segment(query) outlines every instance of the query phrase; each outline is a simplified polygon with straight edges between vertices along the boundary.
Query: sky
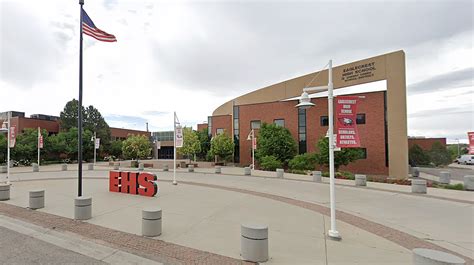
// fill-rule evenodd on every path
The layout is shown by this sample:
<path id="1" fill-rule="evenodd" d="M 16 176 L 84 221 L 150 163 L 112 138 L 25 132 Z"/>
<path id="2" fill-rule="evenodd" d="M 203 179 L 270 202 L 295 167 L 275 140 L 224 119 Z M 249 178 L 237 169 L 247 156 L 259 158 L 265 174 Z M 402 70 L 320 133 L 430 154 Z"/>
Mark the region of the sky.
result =
<path id="1" fill-rule="evenodd" d="M 110 126 L 144 130 L 146 121 L 152 131 L 173 129 L 173 110 L 183 125 L 192 126 L 204 122 L 214 109 L 230 99 L 263 87 L 319 70 L 332 58 L 334 66 L 398 50 L 404 50 L 406 54 L 408 132 L 409 136 L 445 137 L 451 142 L 467 142 L 467 131 L 474 131 L 474 55 L 473 4 L 471 0 L 429 1 L 219 1 L 157 1 L 85 0 L 84 8 L 97 27 L 118 37 L 116 43 L 99 42 L 85 35 L 83 52 L 84 68 L 84 106 L 93 105 L 101 112 Z M 22 1 L 0 0 L 0 112 L 10 110 L 25 112 L 27 116 L 38 113 L 58 116 L 67 101 L 78 97 L 79 27 L 79 0 Z"/>

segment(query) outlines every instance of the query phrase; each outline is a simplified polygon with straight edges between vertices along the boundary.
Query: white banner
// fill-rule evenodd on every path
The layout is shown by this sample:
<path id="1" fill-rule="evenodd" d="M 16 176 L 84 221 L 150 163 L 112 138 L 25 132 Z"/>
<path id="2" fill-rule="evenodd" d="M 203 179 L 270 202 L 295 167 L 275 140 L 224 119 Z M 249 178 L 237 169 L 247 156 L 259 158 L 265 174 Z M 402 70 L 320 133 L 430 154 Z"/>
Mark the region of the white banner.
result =
<path id="1" fill-rule="evenodd" d="M 95 149 L 99 149 L 100 147 L 100 138 L 96 138 L 95 141 Z"/>
<path id="2" fill-rule="evenodd" d="M 176 127 L 176 148 L 179 148 L 183 146 L 183 129 L 180 127 Z"/>

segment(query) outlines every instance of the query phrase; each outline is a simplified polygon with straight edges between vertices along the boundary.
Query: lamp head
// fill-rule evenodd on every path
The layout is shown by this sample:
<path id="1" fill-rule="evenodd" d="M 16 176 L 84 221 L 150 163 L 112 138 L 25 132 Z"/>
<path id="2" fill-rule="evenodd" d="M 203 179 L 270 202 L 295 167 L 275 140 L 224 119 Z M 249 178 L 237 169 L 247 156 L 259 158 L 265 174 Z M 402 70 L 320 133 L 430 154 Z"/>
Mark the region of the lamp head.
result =
<path id="1" fill-rule="evenodd" d="M 307 109 L 313 106 L 315 106 L 315 104 L 311 102 L 311 101 L 307 92 L 303 92 L 299 100 L 299 105 L 298 103 L 295 107 L 302 109 Z"/>

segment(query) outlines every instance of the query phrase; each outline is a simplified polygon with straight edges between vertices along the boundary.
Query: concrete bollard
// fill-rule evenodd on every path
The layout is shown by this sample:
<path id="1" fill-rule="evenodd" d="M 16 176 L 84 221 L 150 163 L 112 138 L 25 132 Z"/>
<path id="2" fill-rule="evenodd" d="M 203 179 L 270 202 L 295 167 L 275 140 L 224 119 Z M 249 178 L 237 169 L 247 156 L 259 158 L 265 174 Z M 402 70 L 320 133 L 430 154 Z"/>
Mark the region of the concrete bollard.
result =
<path id="1" fill-rule="evenodd" d="M 10 200 L 10 184 L 0 184 L 0 201 Z"/>
<path id="2" fill-rule="evenodd" d="M 276 169 L 276 174 L 277 178 L 283 178 L 284 176 L 284 170 L 282 169 Z"/>
<path id="3" fill-rule="evenodd" d="M 45 190 L 33 190 L 29 191 L 29 208 L 32 209 L 39 209 L 44 208 L 45 202 Z"/>
<path id="4" fill-rule="evenodd" d="M 7 166 L 0 166 L 0 173 L 7 173 Z"/>
<path id="5" fill-rule="evenodd" d="M 412 177 L 419 177 L 419 168 L 417 167 L 413 167 L 412 172 Z"/>
<path id="6" fill-rule="evenodd" d="M 115 170 L 119 170 L 119 163 L 114 163 L 113 168 Z"/>
<path id="7" fill-rule="evenodd" d="M 88 164 L 88 170 L 90 171 L 94 170 L 94 164 Z"/>
<path id="8" fill-rule="evenodd" d="M 222 172 L 221 167 L 222 166 L 215 166 L 215 172 L 216 174 L 220 174 Z"/>
<path id="9" fill-rule="evenodd" d="M 33 172 L 39 172 L 39 165 L 36 163 L 32 163 L 32 166 Z"/>
<path id="10" fill-rule="evenodd" d="M 268 250 L 268 226 L 262 225 L 257 225 L 241 224 L 241 253 L 242 259 L 246 261 L 257 262 L 264 262 L 269 259 Z"/>
<path id="11" fill-rule="evenodd" d="M 169 166 L 168 165 L 164 165 L 163 170 L 164 171 L 169 171 Z"/>
<path id="12" fill-rule="evenodd" d="M 159 208 L 151 208 L 149 209 L 143 209 L 142 212 L 142 235 L 145 236 L 149 237 L 153 237 L 161 235 L 162 231 L 162 210 Z"/>
<path id="13" fill-rule="evenodd" d="M 67 164 L 62 164 L 61 167 L 61 171 L 67 171 L 68 169 Z"/>
<path id="14" fill-rule="evenodd" d="M 144 163 L 139 163 L 138 169 L 139 171 L 143 171 L 144 169 Z"/>
<path id="15" fill-rule="evenodd" d="M 474 175 L 468 175 L 464 176 L 464 189 L 467 190 L 474 191 Z"/>
<path id="16" fill-rule="evenodd" d="M 431 249 L 421 248 L 416 248 L 412 250 L 412 257 L 413 265 L 462 265 L 466 264 L 465 260 L 452 254 L 444 252 Z"/>
<path id="17" fill-rule="evenodd" d="M 367 186 L 367 185 L 366 181 L 367 183 L 366 175 L 358 174 L 356 174 L 355 177 L 355 186 Z"/>
<path id="18" fill-rule="evenodd" d="M 92 197 L 88 196 L 87 197 L 83 196 L 81 197 L 76 197 L 74 203 L 74 219 L 77 220 L 86 220 L 91 219 L 92 215 Z"/>
<path id="19" fill-rule="evenodd" d="M 245 167 L 244 170 L 244 175 L 251 175 L 251 168 L 249 167 Z"/>
<path id="20" fill-rule="evenodd" d="M 188 165 L 188 172 L 194 172 L 194 165 Z"/>
<path id="21" fill-rule="evenodd" d="M 444 184 L 450 184 L 451 177 L 451 173 L 446 171 L 442 171 L 440 172 L 439 183 Z"/>
<path id="22" fill-rule="evenodd" d="M 313 178 L 313 182 L 322 182 L 322 172 L 320 171 L 314 171 L 312 172 Z"/>
<path id="23" fill-rule="evenodd" d="M 426 194 L 427 192 L 427 181 L 423 179 L 412 179 L 411 181 L 412 193 L 417 193 Z"/>

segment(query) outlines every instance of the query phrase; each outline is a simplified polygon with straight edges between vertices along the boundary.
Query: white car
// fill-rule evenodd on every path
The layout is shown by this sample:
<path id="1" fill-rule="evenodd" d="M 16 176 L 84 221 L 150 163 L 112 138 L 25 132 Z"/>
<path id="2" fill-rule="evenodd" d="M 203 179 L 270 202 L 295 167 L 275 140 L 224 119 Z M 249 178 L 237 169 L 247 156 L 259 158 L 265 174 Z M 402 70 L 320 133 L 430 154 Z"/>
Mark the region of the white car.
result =
<path id="1" fill-rule="evenodd" d="M 464 155 L 460 156 L 457 160 L 458 165 L 459 164 L 463 164 L 465 165 L 470 164 L 474 164 L 474 155 Z"/>

